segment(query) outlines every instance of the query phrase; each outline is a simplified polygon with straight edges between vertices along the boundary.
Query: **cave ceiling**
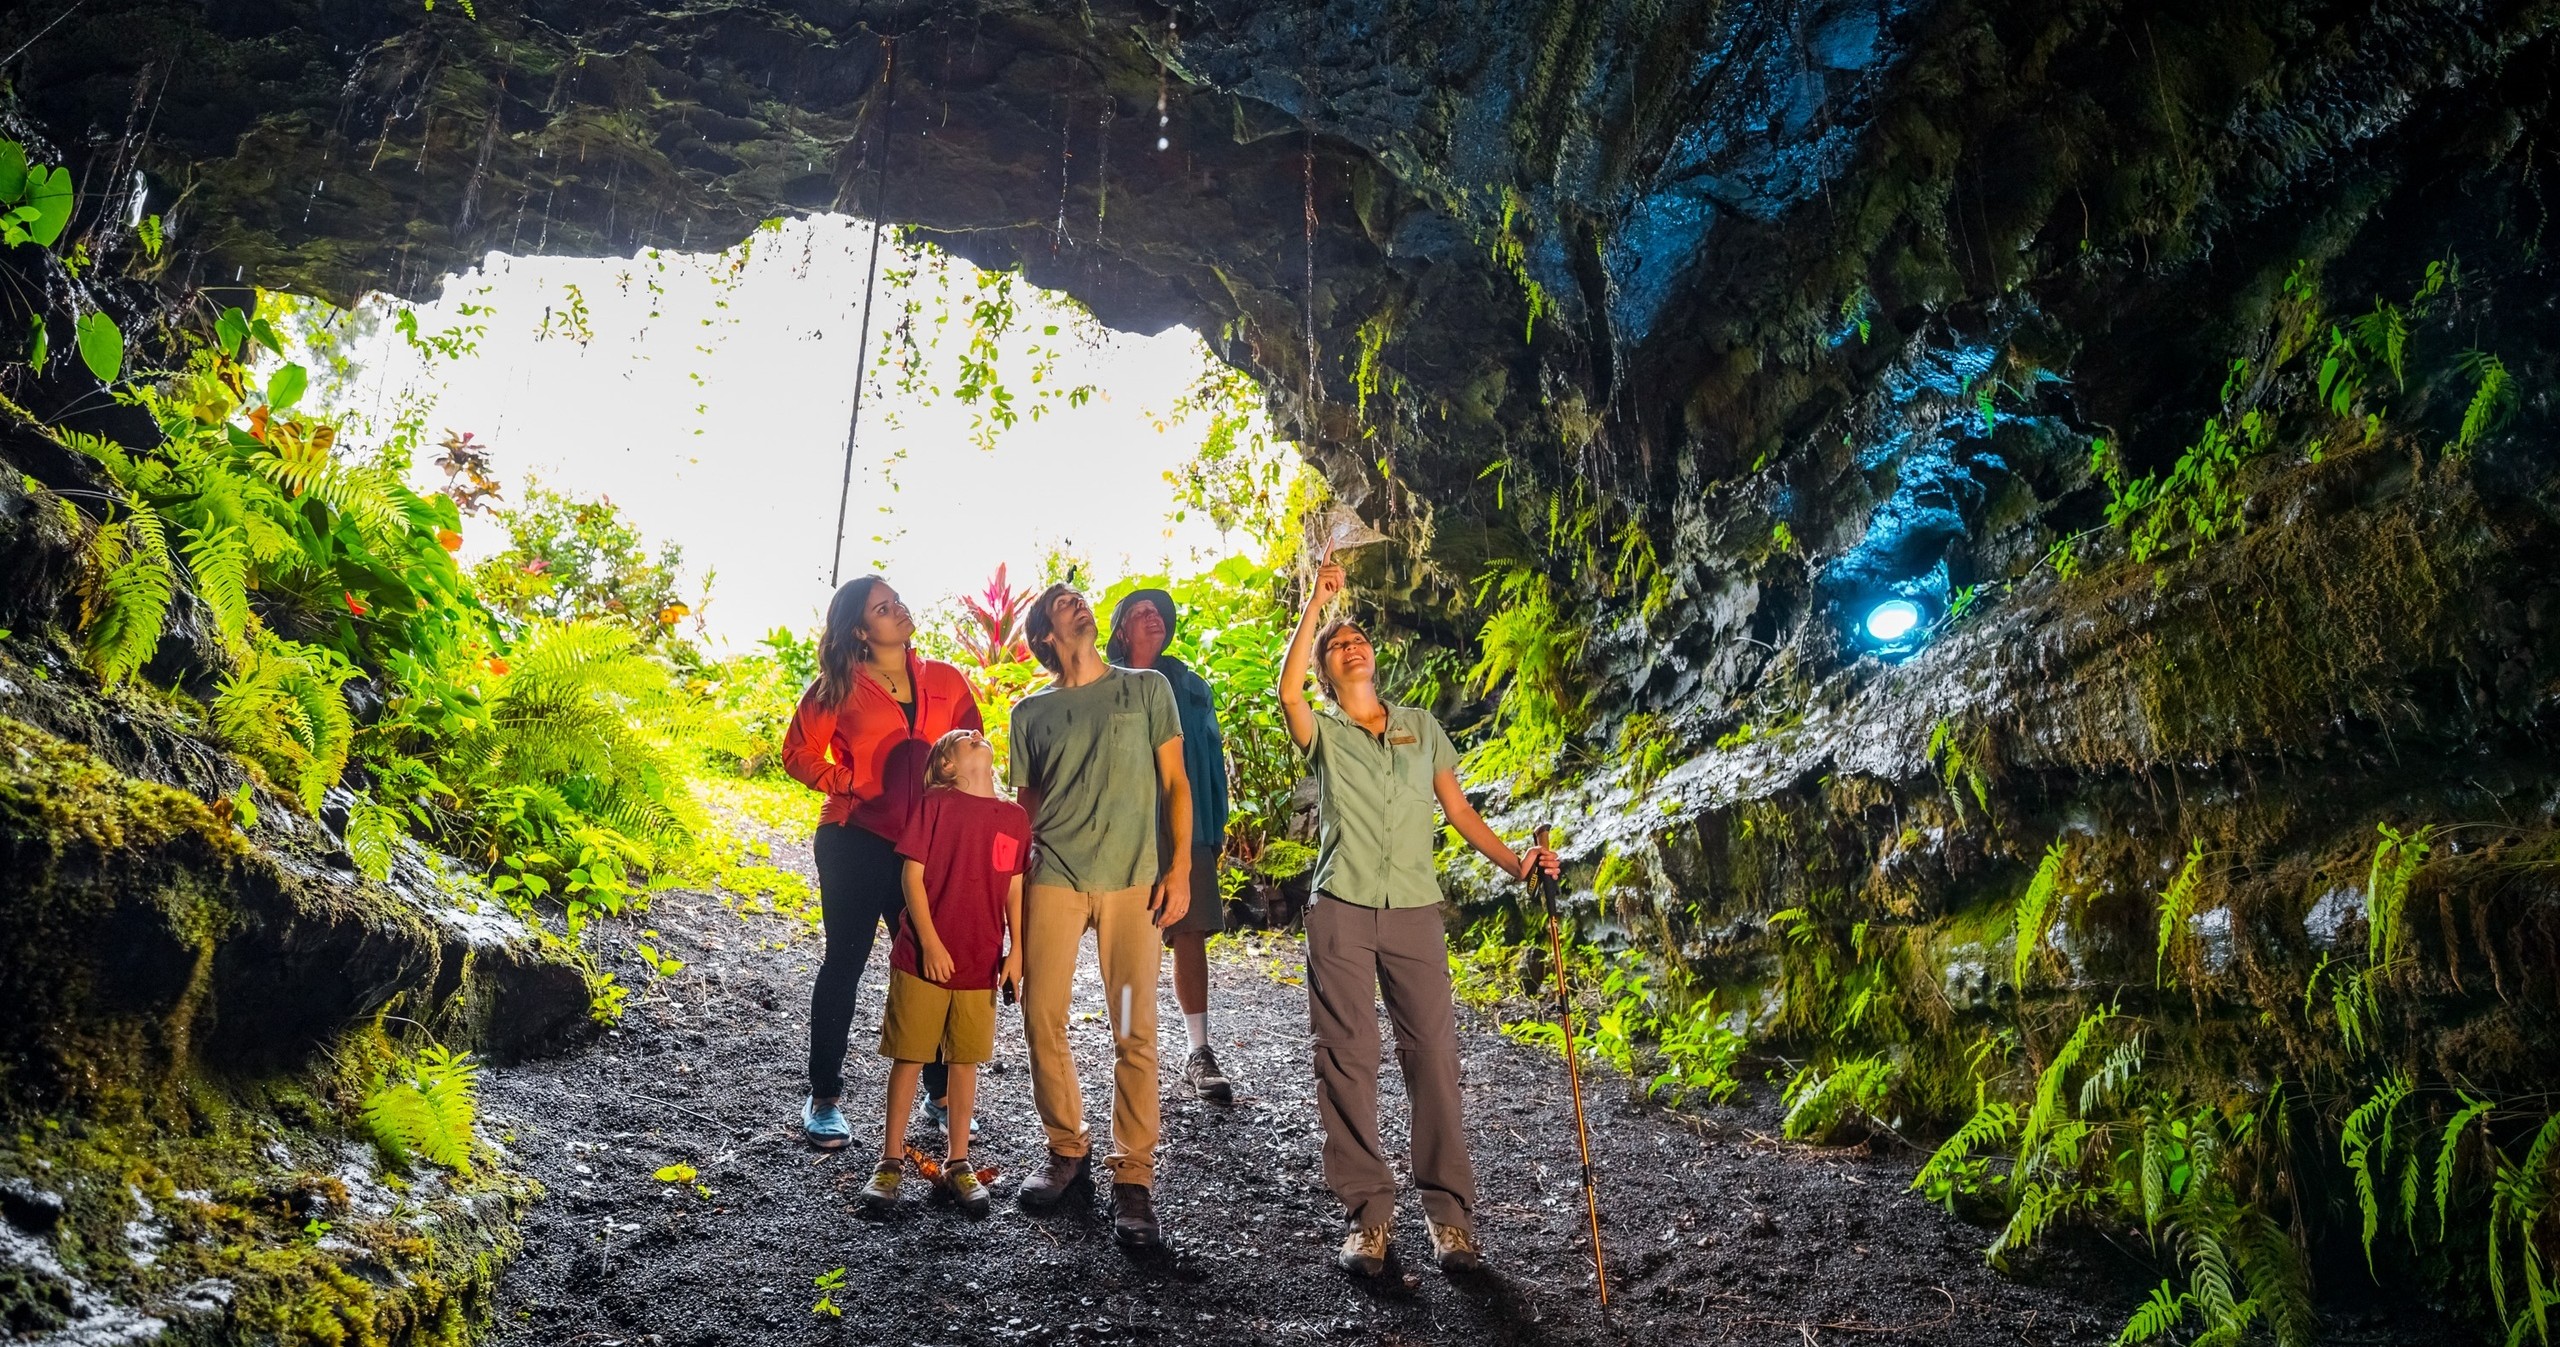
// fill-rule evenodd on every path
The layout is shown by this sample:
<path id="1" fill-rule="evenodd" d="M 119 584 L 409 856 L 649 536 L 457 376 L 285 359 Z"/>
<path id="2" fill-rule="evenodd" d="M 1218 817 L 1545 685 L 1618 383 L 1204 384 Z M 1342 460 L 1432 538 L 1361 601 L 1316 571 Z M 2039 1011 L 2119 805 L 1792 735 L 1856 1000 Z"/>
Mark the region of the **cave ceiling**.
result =
<path id="1" fill-rule="evenodd" d="M 728 246 L 776 214 L 876 211 L 983 265 L 1014 266 L 1132 331 L 1189 323 L 1264 386 L 1335 487 L 1425 562 L 1396 583 L 1419 620 L 1454 611 L 1487 563 L 1540 554 L 1539 500 L 1642 526 L 1672 566 L 1730 568 L 1739 543 L 1787 520 L 1833 590 L 1876 589 L 1958 546 L 2013 480 L 2048 501 L 2072 485 L 2050 470 L 2102 429 L 2156 457 L 2219 376 L 2221 339 L 2282 257 L 2349 253 L 2397 208 L 2548 151 L 2552 7 L 2516 3 L 2048 3 L 2044 0 L 1658 0 L 1140 4 L 607 3 L 602 0 L 224 0 L 92 0 L 68 13 L 0 20 L 14 121 L 82 168 L 85 200 L 110 233 L 138 190 L 172 230 L 152 279 L 193 312 L 251 284 L 347 301 L 374 289 L 418 299 L 491 252 L 593 256 Z M 1999 447 L 1946 427 L 1999 360 L 2053 371 L 2068 388 Z M 1692 573 L 1677 595 L 1702 622 L 1799 620 L 1820 592 L 1773 616 Z"/>

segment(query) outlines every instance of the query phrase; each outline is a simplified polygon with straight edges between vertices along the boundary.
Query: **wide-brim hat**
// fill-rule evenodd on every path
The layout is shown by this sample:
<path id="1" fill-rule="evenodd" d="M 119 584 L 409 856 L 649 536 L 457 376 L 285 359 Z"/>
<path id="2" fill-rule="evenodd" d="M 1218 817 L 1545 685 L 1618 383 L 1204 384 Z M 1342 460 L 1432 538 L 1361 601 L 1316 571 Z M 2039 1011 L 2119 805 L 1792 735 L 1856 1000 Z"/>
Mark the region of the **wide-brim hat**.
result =
<path id="1" fill-rule="evenodd" d="M 1164 622 L 1167 641 L 1171 640 L 1178 630 L 1178 610 L 1172 597 L 1166 590 L 1159 588 L 1139 588 L 1122 597 L 1115 606 L 1112 615 L 1112 627 L 1116 633 L 1124 616 L 1136 602 L 1151 602 L 1158 610 Z"/>

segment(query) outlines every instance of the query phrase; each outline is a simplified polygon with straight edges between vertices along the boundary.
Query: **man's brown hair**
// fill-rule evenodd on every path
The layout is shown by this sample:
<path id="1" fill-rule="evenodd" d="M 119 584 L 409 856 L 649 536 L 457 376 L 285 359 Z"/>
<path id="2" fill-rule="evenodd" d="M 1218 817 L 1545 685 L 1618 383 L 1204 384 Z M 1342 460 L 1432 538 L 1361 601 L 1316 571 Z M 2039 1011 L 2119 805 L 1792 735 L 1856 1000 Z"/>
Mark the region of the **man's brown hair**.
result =
<path id="1" fill-rule="evenodd" d="M 1074 586 L 1064 582 L 1052 583 L 1036 597 L 1025 616 L 1023 626 L 1024 640 L 1037 662 L 1052 674 L 1061 673 L 1062 665 L 1054 649 L 1054 624 L 1050 614 L 1051 607 L 1059 597 L 1074 590 Z"/>

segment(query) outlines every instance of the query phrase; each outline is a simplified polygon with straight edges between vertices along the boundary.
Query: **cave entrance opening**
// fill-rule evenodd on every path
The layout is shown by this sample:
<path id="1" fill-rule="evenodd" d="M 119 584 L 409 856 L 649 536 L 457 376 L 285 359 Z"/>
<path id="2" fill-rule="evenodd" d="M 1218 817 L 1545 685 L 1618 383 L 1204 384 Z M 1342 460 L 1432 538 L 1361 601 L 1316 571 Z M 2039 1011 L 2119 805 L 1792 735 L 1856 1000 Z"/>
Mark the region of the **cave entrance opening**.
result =
<path id="1" fill-rule="evenodd" d="M 453 489 L 451 445 L 478 455 L 501 490 L 465 520 L 462 558 L 475 564 L 510 547 L 506 513 L 540 494 L 609 503 L 640 534 L 682 548 L 689 625 L 715 645 L 747 645 L 775 628 L 810 629 L 827 598 L 871 233 L 869 222 L 834 214 L 770 222 L 724 253 L 658 251 L 601 259 L 493 254 L 415 307 L 372 295 L 351 310 L 270 296 L 291 355 L 313 371 L 316 393 L 359 437 L 409 442 L 411 484 L 423 492 Z M 1074 300 L 1007 272 L 984 270 L 909 232 L 893 230 L 878 260 L 859 434 L 853 445 L 840 573 L 890 575 L 928 628 L 946 628 L 1001 564 L 1015 583 L 1070 570 L 1092 582 L 1203 572 L 1232 557 L 1262 562 L 1300 469 L 1265 418 L 1259 386 L 1219 361 L 1187 327 L 1140 335 L 1106 328 Z"/>

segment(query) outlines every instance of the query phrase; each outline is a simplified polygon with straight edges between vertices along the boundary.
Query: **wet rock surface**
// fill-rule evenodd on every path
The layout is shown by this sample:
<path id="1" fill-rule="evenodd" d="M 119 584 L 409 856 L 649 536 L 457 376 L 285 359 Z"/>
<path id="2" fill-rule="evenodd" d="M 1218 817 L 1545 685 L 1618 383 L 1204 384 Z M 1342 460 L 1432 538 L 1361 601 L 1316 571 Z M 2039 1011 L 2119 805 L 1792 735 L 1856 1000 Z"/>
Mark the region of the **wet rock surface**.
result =
<path id="1" fill-rule="evenodd" d="M 584 1340 L 696 1345 L 783 1342 L 1234 1342 L 1576 1343 L 1614 1340 L 1596 1311 L 1569 1102 L 1559 1059 L 1505 1039 L 1471 1016 L 1461 1036 L 1482 1235 L 1495 1273 L 1476 1284 L 1454 1283 L 1428 1264 L 1428 1238 L 1409 1190 L 1399 1208 L 1396 1269 L 1378 1283 L 1358 1283 L 1331 1268 L 1340 1208 L 1322 1187 L 1299 942 L 1285 934 L 1240 936 L 1212 961 L 1213 1035 L 1239 1098 L 1225 1109 L 1180 1094 L 1181 1023 L 1168 984 L 1161 1003 L 1167 1101 L 1158 1193 L 1171 1254 L 1137 1261 L 1117 1251 L 1098 1200 L 1031 1217 L 1009 1199 L 1043 1153 L 1016 1011 L 1001 1014 L 997 1061 L 982 1078 L 977 1164 L 999 1168 L 994 1214 L 979 1223 L 924 1195 L 913 1171 L 895 1216 L 865 1218 L 856 1199 L 877 1151 L 885 1062 L 874 1053 L 882 971 L 870 969 L 850 1053 L 846 1107 L 857 1141 L 831 1156 L 799 1140 L 808 981 L 821 938 L 792 918 L 741 918 L 708 894 L 668 893 L 650 913 L 659 948 L 687 966 L 633 998 L 621 1030 L 583 1054 L 493 1074 L 483 1102 L 483 1128 L 548 1190 L 527 1219 L 525 1255 L 499 1280 L 497 1342 Z M 2022 1284 L 1983 1265 L 1984 1234 L 1907 1193 L 1915 1157 L 1780 1144 L 1770 1107 L 1723 1110 L 1698 1121 L 1628 1104 L 1622 1077 L 1587 1082 L 1617 1325 L 1633 1342 L 1794 1343 L 1884 1332 L 1911 1343 L 2107 1343 L 2139 1294 L 2131 1261 L 2094 1247 L 2054 1253 Z M 1089 952 L 1071 1029 L 1098 1138 L 1107 1135 L 1109 1059 Z M 845 1267 L 841 1322 L 810 1314 L 814 1277 Z M 1402 1089 L 1391 1068 L 1380 1092 L 1390 1152 L 1404 1145 Z M 806 869 L 806 848 L 776 838 L 775 862 Z M 699 1177 L 675 1183 L 652 1176 L 681 1163 Z M 915 1142 L 938 1160 L 940 1137 L 919 1131 Z"/>

